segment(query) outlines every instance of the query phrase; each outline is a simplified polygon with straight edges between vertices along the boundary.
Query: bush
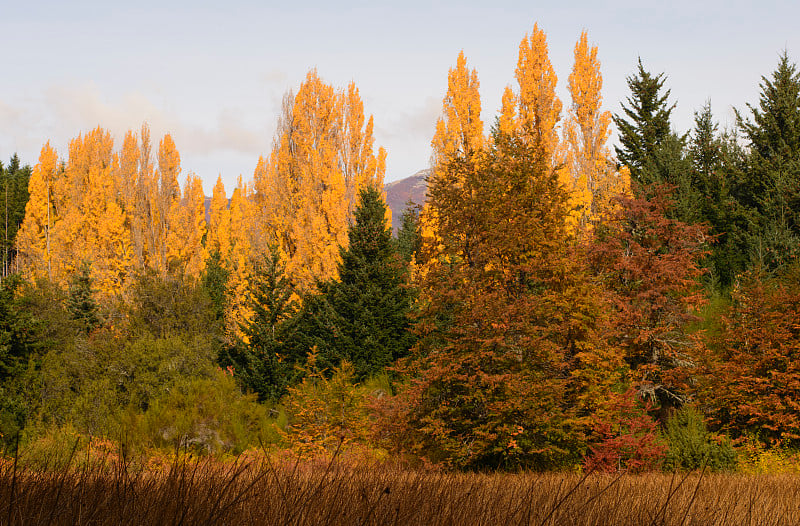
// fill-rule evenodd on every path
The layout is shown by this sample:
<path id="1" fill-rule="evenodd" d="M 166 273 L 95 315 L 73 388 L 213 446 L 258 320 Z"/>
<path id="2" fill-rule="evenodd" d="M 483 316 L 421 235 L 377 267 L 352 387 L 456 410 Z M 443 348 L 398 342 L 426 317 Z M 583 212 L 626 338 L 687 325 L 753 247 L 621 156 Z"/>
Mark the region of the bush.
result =
<path id="1" fill-rule="evenodd" d="M 691 470 L 707 468 L 713 471 L 733 470 L 736 466 L 736 454 L 729 439 L 723 435 L 709 434 L 702 414 L 691 406 L 685 406 L 668 420 L 666 427 L 666 435 L 669 445 L 663 468 L 670 471 L 677 470 Z"/>

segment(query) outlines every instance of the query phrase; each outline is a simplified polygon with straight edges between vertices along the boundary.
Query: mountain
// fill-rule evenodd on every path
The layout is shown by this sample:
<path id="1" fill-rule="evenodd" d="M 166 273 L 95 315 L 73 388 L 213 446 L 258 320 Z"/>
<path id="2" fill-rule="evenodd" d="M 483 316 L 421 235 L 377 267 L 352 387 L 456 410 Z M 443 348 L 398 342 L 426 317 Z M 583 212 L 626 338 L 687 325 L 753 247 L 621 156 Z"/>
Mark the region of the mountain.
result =
<path id="1" fill-rule="evenodd" d="M 426 179 L 430 173 L 430 169 L 425 169 L 417 172 L 413 175 L 400 180 L 391 182 L 384 185 L 387 204 L 392 212 L 392 226 L 395 233 L 402 222 L 402 215 L 408 205 L 406 204 L 410 201 L 417 205 L 421 205 L 425 202 L 426 198 L 427 183 Z"/>

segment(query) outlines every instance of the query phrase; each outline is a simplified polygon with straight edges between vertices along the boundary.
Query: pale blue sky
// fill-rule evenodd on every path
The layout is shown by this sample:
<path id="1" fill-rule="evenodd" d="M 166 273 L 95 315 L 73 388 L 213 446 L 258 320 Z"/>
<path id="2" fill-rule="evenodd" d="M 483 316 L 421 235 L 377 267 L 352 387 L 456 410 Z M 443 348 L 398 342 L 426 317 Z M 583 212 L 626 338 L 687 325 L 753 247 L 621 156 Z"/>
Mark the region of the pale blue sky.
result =
<path id="1" fill-rule="evenodd" d="M 742 108 L 758 99 L 760 76 L 770 74 L 784 48 L 793 60 L 800 60 L 800 6 L 790 1 L 550 2 L 418 2 L 254 2 L 231 0 L 224 2 L 132 2 L 126 7 L 112 7 L 110 2 L 49 2 L 0 0 L 0 56 L 4 57 L 0 79 L 0 157 L 4 162 L 16 150 L 25 162 L 35 164 L 42 144 L 49 139 L 63 157 L 70 137 L 99 125 L 109 129 L 120 143 L 125 130 L 149 121 L 154 139 L 171 132 L 181 154 L 183 170 L 198 173 L 208 194 L 219 172 L 230 192 L 239 174 L 250 180 L 260 153 L 268 156 L 283 94 L 299 85 L 309 68 L 316 67 L 323 80 L 342 88 L 352 79 L 360 89 L 366 112 L 375 115 L 376 142 L 388 149 L 387 181 L 405 177 L 428 165 L 430 141 L 446 85 L 447 72 L 462 48 L 480 78 L 484 122 L 492 123 L 505 85 L 512 83 L 519 42 L 536 21 L 547 32 L 552 62 L 559 77 L 559 93 L 567 106 L 566 80 L 572 65 L 572 49 L 581 29 L 587 29 L 590 41 L 598 46 L 604 80 L 604 106 L 619 113 L 621 100 L 628 95 L 625 77 L 633 72 L 639 55 L 650 72 L 666 72 L 676 107 L 672 124 L 682 132 L 692 125 L 692 115 L 709 97 L 720 124 L 733 125 L 732 107 Z"/>

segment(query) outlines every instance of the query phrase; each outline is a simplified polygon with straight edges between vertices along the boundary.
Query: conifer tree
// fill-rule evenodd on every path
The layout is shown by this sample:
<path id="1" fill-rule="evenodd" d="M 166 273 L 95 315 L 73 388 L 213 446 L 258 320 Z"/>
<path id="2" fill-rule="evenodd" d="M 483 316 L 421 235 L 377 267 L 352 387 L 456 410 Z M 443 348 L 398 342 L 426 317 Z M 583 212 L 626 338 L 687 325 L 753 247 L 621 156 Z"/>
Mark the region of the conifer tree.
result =
<path id="1" fill-rule="evenodd" d="M 739 125 L 750 146 L 746 167 L 736 192 L 737 200 L 750 212 L 751 222 L 748 234 L 749 251 L 752 259 L 757 265 L 767 269 L 774 269 L 800 254 L 800 76 L 785 52 L 771 78 L 762 77 L 760 102 L 757 107 L 748 105 L 752 119 L 746 119 L 737 112 Z"/>
<path id="2" fill-rule="evenodd" d="M 397 232 L 397 250 L 400 256 L 408 263 L 415 261 L 422 244 L 422 239 L 420 223 L 420 206 L 409 202 L 402 216 L 402 222 Z"/>
<path id="3" fill-rule="evenodd" d="M 94 297 L 94 291 L 92 286 L 91 271 L 91 265 L 85 261 L 79 267 L 72 278 L 69 289 L 69 295 L 67 299 L 67 308 L 70 313 L 73 320 L 77 321 L 84 332 L 88 333 L 100 325 L 101 319 L 99 311 L 99 307 Z"/>
<path id="4" fill-rule="evenodd" d="M 29 196 L 28 191 L 28 186 L 32 170 L 30 166 L 22 166 L 19 158 L 15 153 L 11 158 L 7 166 L 3 167 L 0 162 L 0 177 L 2 177 L 2 186 L 0 190 L 0 198 L 2 202 L 0 206 L 0 227 L 3 233 L 0 239 L 2 246 L 2 276 L 6 277 L 16 269 L 14 263 L 17 255 L 16 242 L 17 233 L 24 219 L 25 210 Z"/>
<path id="5" fill-rule="evenodd" d="M 627 98 L 628 106 L 622 105 L 623 115 L 614 115 L 613 120 L 619 131 L 619 140 L 622 147 L 615 147 L 618 159 L 629 167 L 632 179 L 644 185 L 660 182 L 672 182 L 654 178 L 657 174 L 647 173 L 648 168 L 653 164 L 656 153 L 671 133 L 670 124 L 671 113 L 675 107 L 675 103 L 670 105 L 668 101 L 670 90 L 662 91 L 665 80 L 664 72 L 654 76 L 645 69 L 640 58 L 637 73 L 625 79 L 632 94 Z"/>
<path id="6" fill-rule="evenodd" d="M 305 351 L 295 356 L 285 342 L 292 335 L 294 322 L 293 318 L 298 308 L 294 293 L 277 250 L 273 248 L 261 259 L 256 261 L 248 283 L 248 310 L 253 314 L 239 327 L 243 337 L 221 357 L 222 365 L 234 365 L 237 376 L 245 388 L 258 394 L 259 399 L 277 402 L 286 393 L 286 389 L 293 384 L 297 372 L 296 368 L 305 358 Z"/>
<path id="7" fill-rule="evenodd" d="M 371 185 L 361 189 L 353 223 L 348 230 L 348 245 L 340 249 L 339 279 L 327 281 L 319 286 L 319 295 L 309 299 L 299 324 L 298 332 L 304 332 L 299 343 L 307 349 L 313 347 L 318 349 L 320 363 L 326 367 L 335 367 L 346 361 L 353 366 L 356 377 L 360 379 L 379 372 L 406 354 L 413 343 L 409 315 L 414 296 L 407 284 L 407 267 L 398 255 L 386 219 L 386 205 L 379 191 Z"/>

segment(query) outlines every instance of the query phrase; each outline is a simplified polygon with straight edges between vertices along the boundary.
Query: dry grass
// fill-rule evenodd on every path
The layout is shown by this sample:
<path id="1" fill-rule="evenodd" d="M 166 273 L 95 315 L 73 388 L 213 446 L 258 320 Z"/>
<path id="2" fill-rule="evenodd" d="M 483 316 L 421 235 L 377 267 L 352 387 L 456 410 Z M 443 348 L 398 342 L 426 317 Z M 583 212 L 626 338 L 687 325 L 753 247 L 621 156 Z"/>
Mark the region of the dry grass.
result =
<path id="1" fill-rule="evenodd" d="M 162 472 L 131 470 L 122 460 L 110 465 L 98 464 L 54 472 L 22 469 L 12 461 L 0 461 L 0 524 L 63 524 L 67 525 L 142 524 L 310 525 L 325 524 L 360 525 L 500 525 L 504 524 L 597 525 L 787 525 L 800 523 L 800 476 L 711 475 L 707 474 L 623 476 L 559 474 L 450 474 L 379 467 L 353 467 L 334 462 L 325 466 L 295 463 L 277 466 L 265 456 L 253 459 L 227 463 L 205 460 L 176 462 Z"/>

